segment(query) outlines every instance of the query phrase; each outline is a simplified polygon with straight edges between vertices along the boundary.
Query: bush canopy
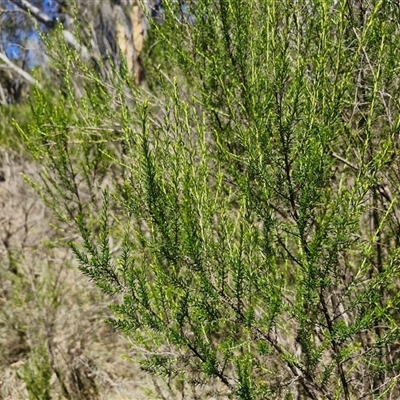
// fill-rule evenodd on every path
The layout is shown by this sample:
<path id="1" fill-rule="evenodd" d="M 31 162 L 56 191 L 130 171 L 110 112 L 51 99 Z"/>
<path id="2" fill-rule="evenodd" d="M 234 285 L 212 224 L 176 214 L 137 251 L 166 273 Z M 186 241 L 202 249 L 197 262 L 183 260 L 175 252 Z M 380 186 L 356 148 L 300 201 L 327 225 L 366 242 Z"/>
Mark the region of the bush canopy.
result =
<path id="1" fill-rule="evenodd" d="M 237 399 L 386 399 L 399 397 L 400 349 L 399 309 L 400 237 L 399 79 L 400 15 L 397 3 L 389 1 L 268 0 L 202 0 L 179 2 L 168 0 L 163 1 L 162 20 L 151 21 L 144 62 L 147 73 L 147 87 L 135 88 L 131 74 L 122 66 L 102 74 L 101 64 L 91 65 L 65 44 L 59 34 L 47 40 L 48 54 L 62 84 L 59 96 L 37 88 L 32 104 L 35 122 L 21 132 L 31 153 L 43 166 L 41 181 L 31 182 L 60 219 L 60 229 L 66 230 L 82 272 L 112 298 L 110 306 L 116 317 L 108 322 L 129 336 L 146 371 L 191 385 L 215 383 L 214 389 Z"/>

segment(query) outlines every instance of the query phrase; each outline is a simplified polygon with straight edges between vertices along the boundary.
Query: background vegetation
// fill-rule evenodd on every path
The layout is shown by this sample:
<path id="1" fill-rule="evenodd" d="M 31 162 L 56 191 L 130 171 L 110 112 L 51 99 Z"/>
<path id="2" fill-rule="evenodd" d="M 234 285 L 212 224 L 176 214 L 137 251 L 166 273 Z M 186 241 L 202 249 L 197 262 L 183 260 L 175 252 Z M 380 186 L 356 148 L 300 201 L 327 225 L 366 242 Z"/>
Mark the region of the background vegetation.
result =
<path id="1" fill-rule="evenodd" d="M 150 29 L 144 54 L 137 63 L 147 71 L 143 81 L 118 41 L 116 53 L 96 56 L 88 36 L 76 33 L 73 47 L 60 27 L 42 37 L 48 59 L 48 79 L 35 86 L 31 96 L 29 123 L 17 120 L 15 126 L 29 155 L 23 157 L 25 177 L 41 198 L 42 218 L 56 227 L 40 245 L 54 265 L 38 274 L 27 266 L 33 259 L 23 246 L 30 224 L 25 212 L 17 249 L 5 241 L 5 280 L 11 289 L 4 296 L 8 304 L 32 304 L 15 330 L 26 348 L 16 360 L 25 360 L 16 374 L 32 398 L 104 396 L 105 383 L 99 384 L 99 375 L 80 370 L 68 380 L 73 361 L 57 362 L 57 318 L 68 324 L 62 312 L 81 300 L 86 306 L 78 321 L 96 334 L 86 345 L 100 358 L 111 342 L 100 337 L 120 331 L 130 340 L 131 356 L 150 376 L 155 376 L 155 396 L 176 398 L 301 399 L 387 399 L 399 397 L 398 385 L 399 367 L 399 168 L 398 137 L 400 127 L 398 85 L 399 11 L 395 2 L 272 1 L 201 0 L 183 3 L 164 1 L 158 19 L 147 18 Z M 79 291 L 71 300 L 71 286 L 63 276 L 72 277 L 74 263 L 100 290 Z M 88 304 L 103 304 L 105 295 L 113 314 L 101 314 L 111 328 L 93 320 Z M 92 371 L 107 371 L 107 365 L 92 367 L 92 359 L 81 363 Z M 14 314 L 3 321 L 18 321 Z M 111 352 L 120 351 L 114 342 Z M 44 317 L 36 310 L 46 310 Z"/>

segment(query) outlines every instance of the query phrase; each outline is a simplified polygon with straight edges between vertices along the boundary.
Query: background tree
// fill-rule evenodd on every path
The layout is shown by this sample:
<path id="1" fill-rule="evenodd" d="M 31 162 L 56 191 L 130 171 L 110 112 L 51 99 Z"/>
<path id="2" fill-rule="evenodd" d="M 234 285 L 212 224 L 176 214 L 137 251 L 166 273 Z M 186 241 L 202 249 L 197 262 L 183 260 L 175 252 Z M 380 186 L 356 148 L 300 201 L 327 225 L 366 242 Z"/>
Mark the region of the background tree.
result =
<path id="1" fill-rule="evenodd" d="M 0 53 L 2 65 L 2 83 L 0 93 L 0 99 L 3 104 L 10 104 L 22 100 L 24 83 L 34 84 L 35 80 L 29 75 L 29 69 L 38 65 L 44 66 L 46 61 L 43 57 L 43 51 L 34 22 L 42 33 L 50 33 L 56 26 L 56 20 L 60 21 L 64 28 L 64 39 L 68 45 L 80 51 L 83 58 L 102 71 L 103 79 L 113 73 L 111 69 L 124 69 L 133 76 L 135 83 L 140 85 L 144 83 L 145 75 L 141 55 L 145 35 L 147 30 L 147 26 L 141 6 L 136 0 L 116 1 L 87 1 L 71 2 L 52 0 L 7 0 L 2 3 L 1 14 L 1 44 Z M 150 1 L 147 11 L 151 12 L 152 6 Z M 8 57 L 7 52 L 12 55 L 13 61 Z M 74 21 L 75 16 L 80 16 L 76 20 L 76 25 Z"/>
<path id="2" fill-rule="evenodd" d="M 32 40 L 29 44 L 29 30 L 19 28 L 25 25 L 26 19 L 23 13 L 17 10 L 5 8 L 10 4 L 0 3 L 0 104 L 5 105 L 23 101 L 26 91 L 24 85 L 26 83 L 33 84 L 36 80 L 28 73 L 28 65 L 34 53 L 40 61 L 41 58 L 39 53 L 34 51 Z"/>

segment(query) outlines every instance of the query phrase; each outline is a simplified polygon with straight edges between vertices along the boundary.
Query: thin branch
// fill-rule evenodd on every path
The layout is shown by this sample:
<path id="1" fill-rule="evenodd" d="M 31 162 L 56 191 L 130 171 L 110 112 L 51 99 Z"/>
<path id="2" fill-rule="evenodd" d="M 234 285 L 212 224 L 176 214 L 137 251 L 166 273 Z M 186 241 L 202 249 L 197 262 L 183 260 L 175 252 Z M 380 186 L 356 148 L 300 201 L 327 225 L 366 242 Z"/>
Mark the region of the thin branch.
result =
<path id="1" fill-rule="evenodd" d="M 335 153 L 332 153 L 332 156 L 345 164 L 352 168 L 353 170 L 358 171 L 360 171 L 359 170 L 358 166 L 354 164 L 346 159 Z"/>
<path id="2" fill-rule="evenodd" d="M 7 100 L 6 99 L 4 90 L 1 84 L 0 85 L 0 104 L 5 105 L 7 104 Z"/>
<path id="3" fill-rule="evenodd" d="M 17 73 L 25 80 L 29 83 L 33 85 L 37 85 L 40 87 L 42 86 L 26 71 L 22 69 L 13 63 L 4 53 L 0 52 L 0 60 L 1 60 L 10 68 Z"/>
<path id="4" fill-rule="evenodd" d="M 56 19 L 50 17 L 44 13 L 37 7 L 35 6 L 27 0 L 11 0 L 12 3 L 21 9 L 31 14 L 37 21 L 47 25 L 45 26 L 51 29 L 55 27 Z"/>
<path id="5" fill-rule="evenodd" d="M 30 1 L 26 0 L 10 0 L 14 5 L 30 14 L 39 22 L 44 24 L 47 28 L 52 29 L 56 26 L 57 19 L 49 16 L 41 11 L 40 9 L 33 5 Z M 90 56 L 88 49 L 80 43 L 72 33 L 64 28 L 63 35 L 66 42 L 68 44 L 78 51 L 79 51 L 82 57 L 83 61 L 87 62 L 89 60 Z"/>

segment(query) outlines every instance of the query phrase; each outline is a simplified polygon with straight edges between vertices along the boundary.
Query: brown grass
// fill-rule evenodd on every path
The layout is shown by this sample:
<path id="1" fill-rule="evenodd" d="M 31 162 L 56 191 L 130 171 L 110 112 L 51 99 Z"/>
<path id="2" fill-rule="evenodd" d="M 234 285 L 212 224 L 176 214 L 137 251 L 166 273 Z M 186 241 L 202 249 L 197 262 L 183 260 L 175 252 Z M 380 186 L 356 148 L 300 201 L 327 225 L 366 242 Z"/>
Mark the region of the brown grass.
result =
<path id="1" fill-rule="evenodd" d="M 2 149 L 0 169 L 4 177 L 0 184 L 0 399 L 29 399 L 28 387 L 48 372 L 51 398 L 90 399 L 143 399 L 147 386 L 153 386 L 150 379 L 143 374 L 138 367 L 122 358 L 123 354 L 129 352 L 128 342 L 103 322 L 109 314 L 104 296 L 78 271 L 71 254 L 64 242 L 62 235 L 51 226 L 52 217 L 39 197 L 22 178 L 21 172 L 38 176 L 38 167 L 25 160 L 21 156 Z"/>

